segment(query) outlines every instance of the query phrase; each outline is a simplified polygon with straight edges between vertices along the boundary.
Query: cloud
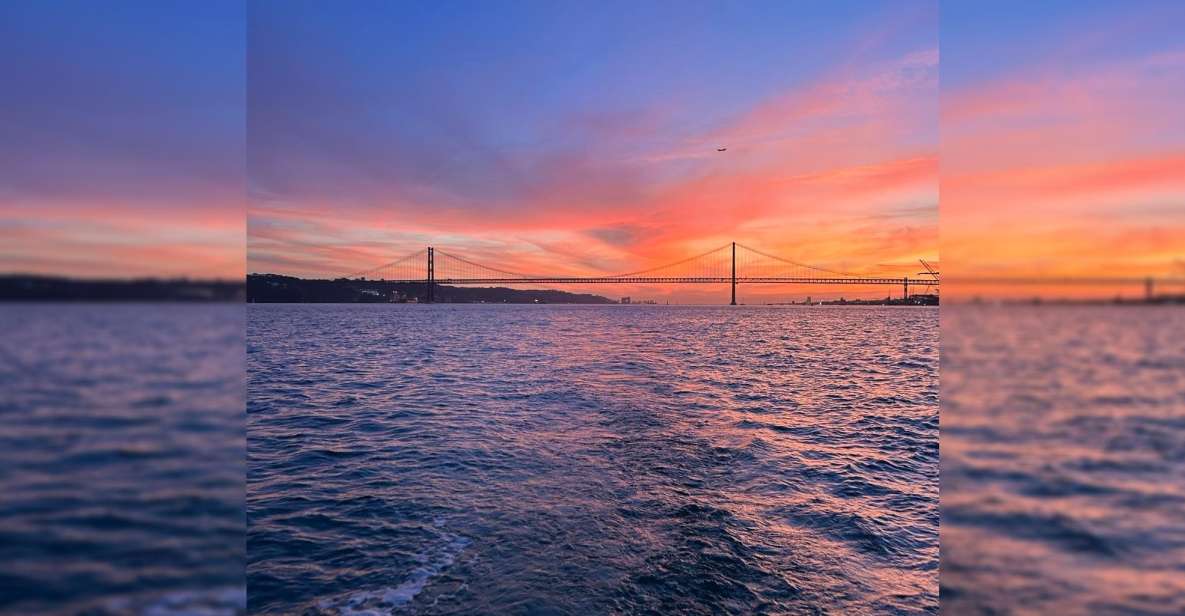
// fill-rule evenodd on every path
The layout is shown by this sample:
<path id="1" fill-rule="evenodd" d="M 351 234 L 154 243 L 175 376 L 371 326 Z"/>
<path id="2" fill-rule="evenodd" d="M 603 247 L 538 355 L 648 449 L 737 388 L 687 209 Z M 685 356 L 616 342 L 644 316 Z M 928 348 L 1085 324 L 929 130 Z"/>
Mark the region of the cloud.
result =
<path id="1" fill-rule="evenodd" d="M 942 204 L 943 245 L 948 271 L 970 275 L 977 272 L 1109 275 L 1113 273 L 1148 275 L 1171 272 L 1171 256 L 1185 253 L 1185 126 L 1177 101 L 1185 96 L 1185 77 L 1178 50 L 1162 50 L 1126 57 L 1086 61 L 1063 59 L 1051 63 L 1038 60 L 984 82 L 971 83 L 943 95 Z"/>
<path id="2" fill-rule="evenodd" d="M 245 35 L 240 3 L 206 2 L 185 9 L 161 4 L 69 11 L 40 2 L 0 9 L 0 65 L 5 75 L 1 124 L 6 141 L 0 149 L 0 228 L 4 229 L 4 248 L 0 252 L 0 271 L 19 270 L 72 275 L 141 275 L 242 276 L 244 237 L 244 85 L 241 67 Z"/>
<path id="3" fill-rule="evenodd" d="M 880 47 L 893 37 L 882 31 L 852 56 L 775 86 L 721 94 L 725 102 L 686 99 L 686 92 L 654 90 L 649 96 L 596 98 L 595 104 L 571 96 L 571 84 L 589 76 L 567 75 L 550 91 L 522 97 L 483 94 L 478 85 L 504 88 L 500 63 L 478 77 L 460 79 L 427 71 L 401 71 L 375 76 L 388 60 L 377 56 L 363 70 L 345 47 L 295 41 L 280 28 L 253 33 L 249 138 L 251 270 L 274 266 L 287 273 L 358 271 L 429 245 L 512 271 L 607 275 L 659 265 L 736 240 L 808 261 L 844 262 L 856 269 L 884 270 L 884 264 L 937 255 L 938 50 L 924 43 L 887 55 Z M 529 99 L 532 105 L 511 109 L 504 102 Z M 913 273 L 913 265 L 903 265 L 898 274 Z"/>
<path id="4" fill-rule="evenodd" d="M 630 246 L 645 238 L 648 234 L 652 235 L 651 230 L 637 225 L 620 224 L 612 226 L 585 230 L 586 234 L 600 241 L 613 246 Z"/>

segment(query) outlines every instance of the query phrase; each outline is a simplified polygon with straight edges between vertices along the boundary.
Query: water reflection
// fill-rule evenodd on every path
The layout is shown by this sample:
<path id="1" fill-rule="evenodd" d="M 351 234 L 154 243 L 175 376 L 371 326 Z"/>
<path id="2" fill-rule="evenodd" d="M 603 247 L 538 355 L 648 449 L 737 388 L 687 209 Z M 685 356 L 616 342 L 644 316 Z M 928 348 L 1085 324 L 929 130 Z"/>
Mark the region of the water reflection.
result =
<path id="1" fill-rule="evenodd" d="M 57 304 L 0 304 L 0 533 L 0 611 L 5 613 L 172 614 L 231 614 L 245 612 L 244 557 L 243 309 L 241 305 Z"/>
<path id="2" fill-rule="evenodd" d="M 938 443 L 937 310 L 926 308 L 716 308 L 412 305 L 252 305 L 248 324 L 249 520 L 249 603 L 252 613 L 796 613 L 826 610 L 854 614 L 937 610 L 937 483 Z"/>
<path id="3" fill-rule="evenodd" d="M 1185 310 L 1171 306 L 944 306 L 942 310 L 942 608 L 948 613 L 1185 614 L 1185 450 Z"/>

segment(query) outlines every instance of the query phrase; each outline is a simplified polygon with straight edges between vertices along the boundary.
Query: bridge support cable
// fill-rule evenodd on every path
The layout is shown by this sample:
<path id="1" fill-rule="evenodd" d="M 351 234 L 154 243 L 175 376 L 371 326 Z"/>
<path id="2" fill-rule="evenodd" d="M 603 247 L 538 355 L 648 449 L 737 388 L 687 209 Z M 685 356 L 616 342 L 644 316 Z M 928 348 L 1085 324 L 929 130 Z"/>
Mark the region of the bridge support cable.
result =
<path id="1" fill-rule="evenodd" d="M 433 303 L 435 298 L 435 271 L 434 248 L 430 246 L 427 249 L 427 303 Z"/>
<path id="2" fill-rule="evenodd" d="M 490 280 L 495 279 L 506 281 L 521 279 L 528 282 L 542 277 L 492 267 L 481 264 L 466 258 L 451 254 L 435 248 L 434 253 L 436 260 L 436 280 L 443 284 L 448 284 L 452 281 L 475 280 Z"/>
<path id="3" fill-rule="evenodd" d="M 729 245 L 725 244 L 702 253 L 680 260 L 651 268 L 604 277 L 610 279 L 667 277 L 674 278 L 699 278 L 725 277 L 729 258 L 728 253 Z M 667 274 L 665 276 L 658 276 L 659 272 Z"/>
<path id="4" fill-rule="evenodd" d="M 362 278 L 384 280 L 404 280 L 417 279 L 422 280 L 426 279 L 426 271 L 422 268 L 424 249 L 420 249 L 410 254 L 370 269 L 353 272 L 342 277 L 349 279 L 355 279 Z"/>
<path id="5" fill-rule="evenodd" d="M 736 285 L 742 284 L 871 285 L 902 285 L 907 298 L 910 285 L 937 288 L 938 279 L 880 277 L 855 274 L 835 269 L 815 266 L 779 257 L 733 242 L 687 258 L 655 267 L 622 274 L 582 276 L 560 275 L 531 275 L 492 267 L 431 247 L 371 269 L 353 274 L 350 278 L 373 278 L 390 283 L 416 283 L 426 285 L 426 301 L 436 301 L 436 284 L 455 285 L 559 285 L 616 284 L 648 285 L 653 284 L 727 284 L 730 288 L 730 304 L 736 305 Z"/>
<path id="6" fill-rule="evenodd" d="M 823 276 L 828 277 L 840 277 L 859 278 L 861 275 L 835 269 L 808 264 L 770 254 L 738 243 L 737 247 L 741 249 L 742 279 L 751 277 L 758 278 L 799 277 L 806 278 Z"/>

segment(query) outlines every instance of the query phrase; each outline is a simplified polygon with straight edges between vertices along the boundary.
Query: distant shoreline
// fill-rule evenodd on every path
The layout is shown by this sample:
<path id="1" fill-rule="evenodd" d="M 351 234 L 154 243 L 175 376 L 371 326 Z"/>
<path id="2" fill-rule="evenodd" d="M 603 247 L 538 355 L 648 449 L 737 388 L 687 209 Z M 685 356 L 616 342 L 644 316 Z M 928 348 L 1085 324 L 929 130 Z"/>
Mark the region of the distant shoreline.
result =
<path id="1" fill-rule="evenodd" d="M 83 279 L 35 275 L 9 274 L 0 276 L 0 301 L 7 302 L 177 302 L 200 303 L 240 303 L 246 300 L 245 282 L 230 280 L 202 280 L 145 278 L 135 279 Z"/>
<path id="2" fill-rule="evenodd" d="M 246 280 L 246 302 L 251 303 L 428 303 L 429 294 L 427 283 L 392 282 L 379 280 L 351 279 L 306 279 L 274 274 L 249 274 Z M 462 287 L 436 284 L 433 295 L 436 303 L 540 304 L 592 304 L 596 305 L 617 304 L 614 300 L 598 295 L 575 293 L 551 289 L 520 290 L 503 287 Z"/>
<path id="3" fill-rule="evenodd" d="M 999 306 L 1003 307 L 1036 306 L 1126 306 L 1185 305 L 1185 295 L 1167 295 L 1148 298 L 1019 298 L 986 300 L 981 298 L 964 298 L 948 300 L 947 305 L 966 306 Z"/>
<path id="4" fill-rule="evenodd" d="M 425 303 L 429 301 L 428 284 L 424 282 L 397 282 L 359 278 L 309 279 L 273 274 L 250 274 L 247 278 L 246 296 L 248 303 Z M 433 303 L 476 304 L 571 304 L 594 305 L 668 305 L 651 300 L 623 297 L 620 302 L 603 296 L 585 293 L 573 293 L 552 289 L 534 289 L 522 290 L 496 286 L 471 287 L 436 284 L 432 296 Z M 854 305 L 938 305 L 937 295 L 919 294 L 910 297 L 908 301 L 888 298 L 846 300 L 842 299 L 810 303 L 815 304 Z M 758 301 L 749 305 L 776 305 Z M 796 301 L 785 304 L 803 305 Z"/>
<path id="5" fill-rule="evenodd" d="M 149 302 L 231 303 L 422 303 L 426 298 L 426 284 L 357 280 L 311 280 L 271 274 L 251 274 L 242 281 L 146 278 L 124 279 L 88 279 L 26 274 L 0 274 L 0 302 L 91 302 L 106 303 Z M 571 293 L 552 289 L 519 290 L 502 287 L 463 287 L 436 285 L 436 303 L 475 304 L 509 304 L 622 305 L 617 301 L 599 295 Z M 1185 306 L 1185 294 L 1167 294 L 1144 298 L 980 298 L 970 297 L 950 298 L 944 303 L 957 306 L 1141 306 L 1164 305 Z M 741 305 L 760 306 L 807 306 L 830 305 L 865 306 L 937 306 L 936 297 L 931 303 L 904 302 L 898 299 L 852 300 L 831 300 L 807 302 L 755 302 Z M 636 302 L 630 305 L 713 305 L 717 304 L 664 304 Z"/>

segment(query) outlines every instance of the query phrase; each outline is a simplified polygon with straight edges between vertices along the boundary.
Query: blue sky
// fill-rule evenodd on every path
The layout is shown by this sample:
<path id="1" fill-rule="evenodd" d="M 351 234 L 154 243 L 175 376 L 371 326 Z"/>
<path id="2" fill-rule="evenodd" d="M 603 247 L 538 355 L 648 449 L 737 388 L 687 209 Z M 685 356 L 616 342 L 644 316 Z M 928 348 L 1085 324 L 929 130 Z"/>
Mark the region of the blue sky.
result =
<path id="1" fill-rule="evenodd" d="M 0 123 L 5 139 L 0 151 L 0 219 L 2 269 L 76 275 L 241 275 L 243 270 L 246 22 L 241 2 L 219 1 L 185 4 L 151 2 L 8 2 L 0 6 L 0 61 L 6 81 L 0 92 Z"/>

